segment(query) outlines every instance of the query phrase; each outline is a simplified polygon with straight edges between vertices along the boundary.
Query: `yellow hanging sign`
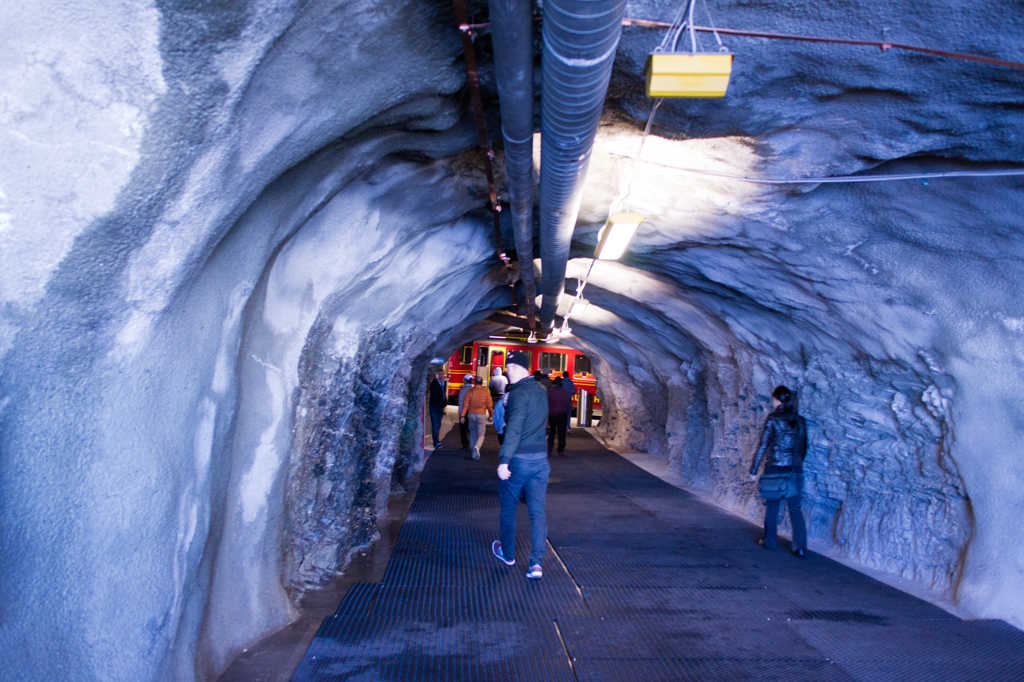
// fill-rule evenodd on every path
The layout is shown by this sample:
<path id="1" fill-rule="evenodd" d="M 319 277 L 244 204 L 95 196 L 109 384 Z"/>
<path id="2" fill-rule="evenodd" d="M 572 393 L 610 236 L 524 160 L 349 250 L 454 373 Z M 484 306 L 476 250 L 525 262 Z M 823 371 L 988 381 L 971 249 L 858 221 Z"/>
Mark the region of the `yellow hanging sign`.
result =
<path id="1" fill-rule="evenodd" d="M 726 53 L 653 53 L 648 56 L 645 68 L 647 97 L 656 98 L 722 98 L 725 94 L 729 83 L 733 55 Z"/>

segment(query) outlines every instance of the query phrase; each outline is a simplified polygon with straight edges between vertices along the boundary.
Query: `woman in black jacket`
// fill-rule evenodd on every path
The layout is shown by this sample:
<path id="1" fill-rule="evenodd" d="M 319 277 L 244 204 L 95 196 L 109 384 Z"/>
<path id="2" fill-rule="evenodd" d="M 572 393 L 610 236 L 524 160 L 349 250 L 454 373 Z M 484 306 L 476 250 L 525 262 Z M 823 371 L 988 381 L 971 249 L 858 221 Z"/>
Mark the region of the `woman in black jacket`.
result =
<path id="1" fill-rule="evenodd" d="M 777 386 L 772 395 L 772 413 L 767 417 L 760 439 L 760 444 L 750 471 L 750 481 L 756 480 L 758 469 L 763 458 L 765 463 L 764 473 L 794 473 L 797 495 L 786 498 L 793 530 L 792 550 L 795 555 L 802 558 L 806 555 L 806 527 L 801 508 L 801 500 L 803 484 L 803 463 L 807 446 L 807 432 L 805 419 L 797 413 L 796 395 L 785 386 Z M 778 499 L 766 499 L 765 536 L 757 544 L 767 549 L 775 549 L 777 545 L 777 528 L 780 503 Z"/>

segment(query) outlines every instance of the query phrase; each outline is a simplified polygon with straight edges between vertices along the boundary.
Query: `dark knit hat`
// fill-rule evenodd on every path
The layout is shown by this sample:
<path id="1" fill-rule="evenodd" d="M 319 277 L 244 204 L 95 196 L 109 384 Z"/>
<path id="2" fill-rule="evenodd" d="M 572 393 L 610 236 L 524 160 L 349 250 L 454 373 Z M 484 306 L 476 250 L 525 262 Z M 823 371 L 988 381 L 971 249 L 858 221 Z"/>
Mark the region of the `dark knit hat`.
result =
<path id="1" fill-rule="evenodd" d="M 562 377 L 558 377 L 554 379 L 553 384 L 555 386 L 559 386 L 559 387 L 563 386 L 563 381 Z"/>
<path id="2" fill-rule="evenodd" d="M 506 358 L 506 366 L 513 364 L 518 365 L 528 370 L 530 366 L 530 357 L 525 351 L 510 351 Z"/>

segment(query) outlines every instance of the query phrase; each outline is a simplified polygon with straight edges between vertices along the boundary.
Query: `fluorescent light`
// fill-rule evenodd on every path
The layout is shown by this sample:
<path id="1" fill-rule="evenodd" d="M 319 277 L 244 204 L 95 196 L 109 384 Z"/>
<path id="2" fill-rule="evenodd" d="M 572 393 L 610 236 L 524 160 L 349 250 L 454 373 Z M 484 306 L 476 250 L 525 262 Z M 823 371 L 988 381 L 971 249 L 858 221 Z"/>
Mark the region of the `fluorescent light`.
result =
<path id="1" fill-rule="evenodd" d="M 633 213 L 619 213 L 610 215 L 605 225 L 599 233 L 599 241 L 595 251 L 595 258 L 601 260 L 617 260 L 625 251 L 643 219 L 641 215 Z"/>
<path id="2" fill-rule="evenodd" d="M 572 316 L 577 317 L 583 315 L 589 307 L 590 303 L 588 300 L 580 297 L 577 297 L 573 299 L 570 309 L 566 317 Z"/>
<path id="3" fill-rule="evenodd" d="M 507 339 L 507 337 L 506 336 L 502 336 L 490 335 L 489 338 L 492 339 Z"/>

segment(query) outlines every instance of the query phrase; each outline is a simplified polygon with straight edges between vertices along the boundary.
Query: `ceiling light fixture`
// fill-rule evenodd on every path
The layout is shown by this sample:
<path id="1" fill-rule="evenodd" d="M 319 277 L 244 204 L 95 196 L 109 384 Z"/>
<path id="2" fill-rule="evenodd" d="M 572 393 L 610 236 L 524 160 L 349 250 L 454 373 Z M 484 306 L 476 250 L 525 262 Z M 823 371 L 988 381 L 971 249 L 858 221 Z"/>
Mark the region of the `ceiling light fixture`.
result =
<path id="1" fill-rule="evenodd" d="M 566 315 L 566 319 L 571 316 L 578 317 L 584 314 L 589 307 L 590 303 L 587 299 L 582 298 L 582 296 L 578 295 L 572 300 L 569 309 Z"/>
<path id="2" fill-rule="evenodd" d="M 610 215 L 606 223 L 599 233 L 599 239 L 595 252 L 595 260 L 616 260 L 622 256 L 643 220 L 641 215 L 634 213 L 617 213 Z"/>
<path id="3" fill-rule="evenodd" d="M 527 339 L 527 343 L 532 344 L 536 344 L 537 342 L 536 332 L 535 331 L 531 331 Z"/>

